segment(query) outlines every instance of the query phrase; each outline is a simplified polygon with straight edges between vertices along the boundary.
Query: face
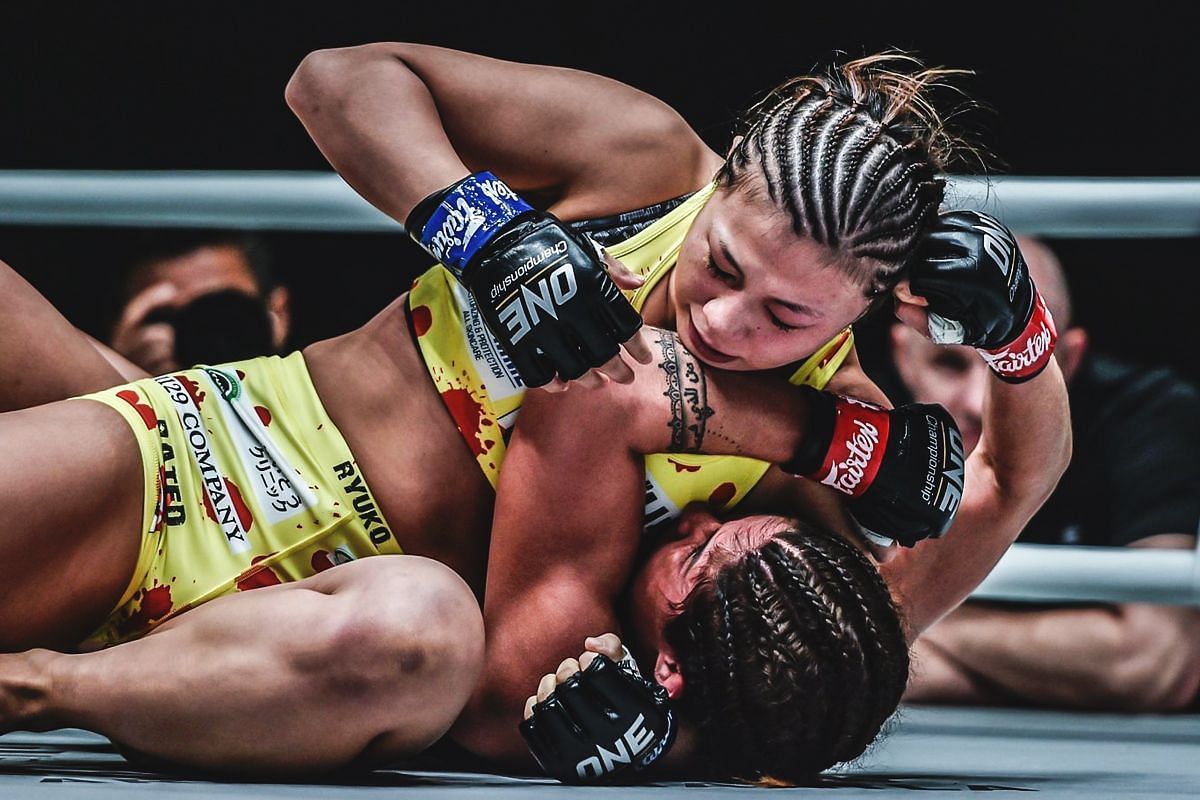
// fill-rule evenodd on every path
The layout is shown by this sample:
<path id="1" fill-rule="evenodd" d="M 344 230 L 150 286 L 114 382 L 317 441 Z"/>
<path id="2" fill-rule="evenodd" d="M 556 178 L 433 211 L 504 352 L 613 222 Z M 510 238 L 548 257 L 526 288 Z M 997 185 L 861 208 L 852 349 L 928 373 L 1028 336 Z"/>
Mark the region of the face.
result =
<path id="1" fill-rule="evenodd" d="M 632 612 L 631 629 L 637 644 L 646 652 L 661 648 L 661 632 L 666 622 L 701 580 L 748 550 L 757 549 L 775 535 L 797 527 L 798 521 L 781 516 L 755 515 L 723 521 L 711 513 L 706 505 L 695 503 L 688 506 L 672 528 L 664 534 L 657 548 L 640 568 L 630 588 L 629 599 Z"/>
<path id="2" fill-rule="evenodd" d="M 155 285 L 169 284 L 176 290 L 172 306 L 181 307 L 199 296 L 217 291 L 232 289 L 254 296 L 259 296 L 259 289 L 252 270 L 239 249 L 229 246 L 203 247 L 179 257 L 157 262 L 141 270 L 130 287 L 131 297 Z"/>
<path id="3" fill-rule="evenodd" d="M 155 262 L 139 269 L 130 282 L 129 299 L 108 342 L 115 350 L 151 374 L 159 374 L 181 367 L 175 360 L 174 329 L 163 319 L 163 315 L 182 308 L 201 296 L 220 291 L 233 290 L 257 298 L 261 293 L 251 266 L 240 249 L 234 246 L 217 245 L 201 247 L 180 256 Z M 289 318 L 287 291 L 277 286 L 265 299 L 270 314 L 274 346 L 279 347 L 286 338 Z"/>
<path id="4" fill-rule="evenodd" d="M 730 370 L 769 370 L 807 357 L 867 310 L 869 303 L 862 286 L 851 279 L 841 255 L 811 239 L 794 234 L 789 217 L 751 184 L 751 189 L 718 189 L 700 212 L 684 240 L 669 283 L 668 311 L 685 346 L 707 364 Z"/>
<path id="5" fill-rule="evenodd" d="M 894 360 L 899 375 L 917 402 L 942 404 L 951 414 L 960 428 L 966 453 L 972 451 L 981 437 L 984 399 L 989 378 L 988 367 L 972 348 L 964 346 L 936 345 L 909 327 L 894 324 L 891 332 Z"/>

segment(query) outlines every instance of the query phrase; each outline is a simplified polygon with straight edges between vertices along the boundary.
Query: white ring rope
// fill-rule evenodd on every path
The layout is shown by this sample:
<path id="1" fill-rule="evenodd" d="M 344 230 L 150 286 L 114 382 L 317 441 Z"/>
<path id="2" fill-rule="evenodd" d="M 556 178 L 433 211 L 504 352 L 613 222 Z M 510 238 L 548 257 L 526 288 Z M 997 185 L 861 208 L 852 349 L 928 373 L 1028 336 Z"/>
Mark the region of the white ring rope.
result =
<path id="1" fill-rule="evenodd" d="M 242 229 L 401 232 L 400 226 L 369 205 L 332 172 L 150 172 L 0 171 L 0 224 L 168 227 L 217 227 Z M 952 177 L 947 204 L 977 208 L 993 213 L 1019 232 L 1055 237 L 1187 237 L 1200 235 L 1200 178 L 1057 178 L 1000 176 L 987 181 L 973 177 Z"/>
<path id="2" fill-rule="evenodd" d="M 266 230 L 300 230 L 401 233 L 401 226 L 368 204 L 334 173 L 302 172 L 146 172 L 0 171 L 0 224 L 159 227 L 211 227 Z M 947 203 L 992 212 L 1018 231 L 1046 236 L 1099 238 L 1200 236 L 1200 178 L 1055 178 L 1003 176 L 986 181 L 972 177 L 952 177 Z M 1197 551 L 1053 546 L 1017 544 L 1013 546 L 973 596 L 983 599 L 1043 602 L 1081 601 L 1108 602 L 1138 601 L 1200 606 L 1200 558 Z"/>

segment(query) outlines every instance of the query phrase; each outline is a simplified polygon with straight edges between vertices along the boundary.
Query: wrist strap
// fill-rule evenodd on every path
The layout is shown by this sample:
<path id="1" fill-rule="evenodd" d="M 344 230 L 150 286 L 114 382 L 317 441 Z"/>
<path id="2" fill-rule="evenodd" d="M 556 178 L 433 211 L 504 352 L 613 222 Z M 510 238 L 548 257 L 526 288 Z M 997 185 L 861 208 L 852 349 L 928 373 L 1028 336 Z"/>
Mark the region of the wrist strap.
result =
<path id="1" fill-rule="evenodd" d="M 847 397 L 837 397 L 837 414 L 832 441 L 820 470 L 813 477 L 820 482 L 852 497 L 864 494 L 876 477 L 887 445 L 890 426 L 890 415 L 885 409 Z"/>
<path id="2" fill-rule="evenodd" d="M 1029 322 L 1015 340 L 1004 347 L 991 350 L 979 350 L 981 357 L 1001 380 L 1011 383 L 1020 383 L 1031 379 L 1043 371 L 1052 357 L 1057 337 L 1054 321 L 1039 292 L 1036 292 L 1033 308 Z"/>
<path id="3" fill-rule="evenodd" d="M 887 445 L 891 419 L 888 410 L 851 398 L 813 390 L 809 396 L 809 423 L 804 442 L 790 462 L 780 466 L 786 472 L 816 480 L 855 498 L 864 493 L 876 477 Z"/>
<path id="4" fill-rule="evenodd" d="M 417 243 L 459 278 L 474 258 L 506 223 L 534 209 L 491 172 L 483 171 L 469 176 L 447 188 L 434 193 L 418 203 L 406 220 L 406 228 Z"/>
<path id="5" fill-rule="evenodd" d="M 784 464 L 780 465 L 782 470 L 793 475 L 810 476 L 820 470 L 833 437 L 837 415 L 835 395 L 802 384 L 801 389 L 807 405 L 807 421 L 803 440 L 791 460 Z"/>

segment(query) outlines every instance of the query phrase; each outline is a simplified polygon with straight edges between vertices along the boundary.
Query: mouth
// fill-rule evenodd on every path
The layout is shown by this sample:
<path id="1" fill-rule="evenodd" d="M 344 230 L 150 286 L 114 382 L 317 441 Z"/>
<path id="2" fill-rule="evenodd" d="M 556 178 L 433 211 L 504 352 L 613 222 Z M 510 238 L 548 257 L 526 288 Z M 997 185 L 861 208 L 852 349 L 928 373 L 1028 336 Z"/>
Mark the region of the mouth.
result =
<path id="1" fill-rule="evenodd" d="M 693 352 L 706 362 L 714 364 L 722 364 L 734 361 L 737 357 L 725 353 L 711 346 L 700 333 L 691 319 L 688 320 L 688 336 Z"/>

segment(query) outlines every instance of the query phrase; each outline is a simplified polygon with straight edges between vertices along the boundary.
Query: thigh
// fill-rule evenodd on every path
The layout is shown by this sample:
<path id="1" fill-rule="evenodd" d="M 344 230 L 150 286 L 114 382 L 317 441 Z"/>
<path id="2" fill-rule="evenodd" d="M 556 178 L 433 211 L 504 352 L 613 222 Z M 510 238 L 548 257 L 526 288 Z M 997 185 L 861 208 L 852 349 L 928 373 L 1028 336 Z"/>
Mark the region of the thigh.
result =
<path id="1" fill-rule="evenodd" d="M 0 651 L 42 646 L 66 648 L 81 640 L 112 610 L 129 584 L 138 559 L 144 510 L 143 468 L 136 440 L 127 423 L 118 413 L 93 401 L 71 400 L 0 415 L 0 498 L 5 512 L 0 527 Z"/>
<path id="2" fill-rule="evenodd" d="M 100 353 L 85 334 L 76 328 L 30 285 L 6 264 L 0 261 L 0 411 L 28 408 L 99 390 L 125 382 L 122 376 Z"/>
<path id="3" fill-rule="evenodd" d="M 73 716 L 58 722 L 95 728 L 135 753 L 176 764 L 244 775 L 274 775 L 321 771 L 354 763 L 371 764 L 417 754 L 442 736 L 457 717 L 476 684 L 483 660 L 483 623 L 476 599 L 462 579 L 442 564 L 416 556 L 384 555 L 347 563 L 299 581 L 224 596 L 172 618 L 141 639 L 81 656 L 60 667 L 77 698 Z"/>

